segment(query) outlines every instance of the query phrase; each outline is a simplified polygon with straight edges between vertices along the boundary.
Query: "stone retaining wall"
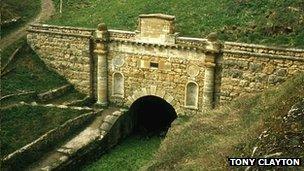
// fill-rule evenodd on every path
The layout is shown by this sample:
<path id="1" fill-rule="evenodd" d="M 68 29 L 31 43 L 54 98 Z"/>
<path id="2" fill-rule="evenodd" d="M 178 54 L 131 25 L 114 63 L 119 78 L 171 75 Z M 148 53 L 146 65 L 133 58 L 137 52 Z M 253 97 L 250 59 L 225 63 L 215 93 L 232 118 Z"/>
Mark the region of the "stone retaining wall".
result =
<path id="1" fill-rule="evenodd" d="M 83 28 L 65 27 L 60 26 L 40 25 L 31 25 L 28 29 L 27 41 L 36 52 L 46 64 L 48 66 L 56 71 L 60 74 L 67 78 L 67 80 L 73 84 L 77 90 L 88 95 L 92 93 L 93 80 L 92 69 L 93 71 L 92 65 L 93 61 L 91 53 L 93 47 L 91 39 L 95 30 Z"/>
<path id="2" fill-rule="evenodd" d="M 174 16 L 159 14 L 148 14 L 139 16 L 138 30 L 132 31 L 115 30 L 107 29 L 106 25 L 102 23 L 95 30 L 91 29 L 67 27 L 44 25 L 33 25 L 29 28 L 28 41 L 34 49 L 46 63 L 68 79 L 78 90 L 96 99 L 98 104 L 106 106 L 110 103 L 123 107 L 128 107 L 140 97 L 148 95 L 155 95 L 164 99 L 174 107 L 178 114 L 197 114 L 222 102 L 230 101 L 235 98 L 245 94 L 259 92 L 271 86 L 275 86 L 299 72 L 304 72 L 304 50 L 298 49 L 271 47 L 259 45 L 229 42 L 222 43 L 217 38 L 216 34 L 212 33 L 205 38 L 180 37 L 174 30 Z"/>
<path id="3" fill-rule="evenodd" d="M 218 93 L 216 97 L 222 102 L 229 101 L 236 97 L 251 93 L 259 92 L 271 86 L 275 86 L 283 82 L 288 78 L 300 72 L 304 72 L 304 50 L 272 47 L 250 44 L 228 42 L 224 42 L 223 54 L 219 60 L 218 58 L 217 87 L 217 91 Z"/>
<path id="4" fill-rule="evenodd" d="M 4 158 L 1 161 L 1 169 L 4 170 L 18 170 L 24 167 L 40 158 L 47 150 L 51 148 L 59 141 L 66 137 L 70 134 L 76 129 L 89 122 L 93 120 L 96 114 L 95 112 L 89 112 L 72 119 L 70 119 L 63 124 L 58 127 L 51 130 L 46 133 L 39 138 L 16 151 L 8 155 Z"/>

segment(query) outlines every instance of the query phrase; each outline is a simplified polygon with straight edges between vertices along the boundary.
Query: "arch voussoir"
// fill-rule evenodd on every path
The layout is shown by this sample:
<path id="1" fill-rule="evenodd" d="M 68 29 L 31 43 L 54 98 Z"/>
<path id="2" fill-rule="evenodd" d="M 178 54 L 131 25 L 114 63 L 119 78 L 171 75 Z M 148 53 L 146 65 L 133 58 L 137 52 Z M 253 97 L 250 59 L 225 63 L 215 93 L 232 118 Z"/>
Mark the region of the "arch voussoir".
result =
<path id="1" fill-rule="evenodd" d="M 141 97 L 140 94 L 141 96 L 140 92 L 141 91 L 135 90 L 135 92 L 133 94 L 133 98 L 136 99 L 140 98 Z"/>
<path id="2" fill-rule="evenodd" d="M 124 103 L 128 106 L 130 106 L 135 100 L 132 96 L 128 96 L 127 99 L 126 103 Z"/>
<path id="3" fill-rule="evenodd" d="M 169 93 L 165 91 L 165 90 L 153 85 L 148 88 L 141 88 L 138 90 L 133 91 L 133 93 L 132 95 L 127 97 L 127 101 L 126 101 L 125 105 L 130 107 L 136 100 L 142 97 L 147 96 L 155 96 L 159 97 L 163 99 L 171 105 L 175 110 L 177 114 L 180 114 L 181 112 L 180 102 L 176 99 Z"/>
<path id="4" fill-rule="evenodd" d="M 164 97 L 166 93 L 164 90 L 159 88 L 159 89 L 156 90 L 156 96 L 163 98 L 164 98 Z"/>
<path id="5" fill-rule="evenodd" d="M 171 103 L 174 99 L 174 97 L 173 97 L 168 93 L 167 92 L 164 96 L 164 98 L 167 102 L 171 104 Z"/>
<path id="6" fill-rule="evenodd" d="M 157 86 L 156 85 L 152 85 L 151 87 L 150 85 L 150 94 L 152 95 L 156 95 Z"/>
<path id="7" fill-rule="evenodd" d="M 148 94 L 147 91 L 147 89 L 145 87 L 141 89 L 141 95 L 144 96 Z"/>

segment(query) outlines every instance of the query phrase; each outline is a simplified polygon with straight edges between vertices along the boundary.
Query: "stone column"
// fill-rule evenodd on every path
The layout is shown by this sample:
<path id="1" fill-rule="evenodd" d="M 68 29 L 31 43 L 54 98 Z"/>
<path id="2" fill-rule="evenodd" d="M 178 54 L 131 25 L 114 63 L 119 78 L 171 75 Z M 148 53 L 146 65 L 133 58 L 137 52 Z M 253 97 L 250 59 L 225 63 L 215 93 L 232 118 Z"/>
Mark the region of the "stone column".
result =
<path id="1" fill-rule="evenodd" d="M 204 78 L 203 97 L 203 111 L 206 110 L 212 109 L 214 105 L 214 97 L 215 79 L 215 75 L 216 57 L 219 55 L 221 47 L 221 43 L 218 41 L 216 33 L 210 33 L 207 38 L 206 52 L 205 55 L 205 73 Z"/>
<path id="2" fill-rule="evenodd" d="M 107 70 L 108 72 L 107 57 L 108 50 L 107 47 L 108 35 L 108 31 L 106 25 L 102 23 L 98 25 L 98 30 L 97 28 L 95 38 L 96 42 L 96 46 L 94 52 L 96 56 L 97 60 L 97 103 L 98 105 L 107 106 L 108 102 L 108 77 Z"/>

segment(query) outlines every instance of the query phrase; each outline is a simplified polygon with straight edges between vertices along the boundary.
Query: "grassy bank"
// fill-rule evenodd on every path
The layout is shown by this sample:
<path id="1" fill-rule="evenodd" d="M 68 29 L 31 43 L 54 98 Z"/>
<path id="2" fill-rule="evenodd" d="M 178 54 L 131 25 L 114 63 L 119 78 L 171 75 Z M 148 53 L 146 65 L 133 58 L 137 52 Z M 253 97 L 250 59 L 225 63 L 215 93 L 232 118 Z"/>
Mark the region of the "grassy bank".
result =
<path id="1" fill-rule="evenodd" d="M 21 17 L 18 21 L 12 24 L 6 25 L 2 27 L 1 28 L 1 38 L 5 37 L 9 34 L 15 31 L 19 28 L 26 24 L 28 22 L 32 20 L 39 12 L 41 8 L 41 0 L 2 0 L 1 3 L 1 19 L 2 21 Z"/>
<path id="2" fill-rule="evenodd" d="M 253 148 L 258 147 L 252 157 L 261 157 L 275 153 L 281 153 L 278 157 L 304 157 L 304 147 L 302 142 L 304 137 L 304 123 L 303 114 L 296 117 L 300 118 L 286 122 L 286 116 L 288 119 L 288 112 L 293 105 L 304 99 L 304 75 L 303 73 L 297 77 L 286 82 L 280 86 L 254 96 L 243 97 L 234 101 L 232 104 L 220 107 L 219 109 L 198 115 L 183 124 L 181 117 L 177 120 L 152 161 L 156 161 L 150 165 L 150 170 L 226 170 L 228 166 L 227 157 L 250 157 L 253 152 Z M 262 134 L 265 138 L 261 139 Z"/>
<path id="3" fill-rule="evenodd" d="M 71 0 L 64 1 L 62 14 L 58 13 L 48 22 L 50 24 L 76 26 L 96 28 L 100 22 L 105 22 L 109 28 L 131 30 L 135 30 L 138 15 L 145 13 L 164 13 L 176 16 L 176 29 L 181 35 L 203 37 L 214 31 L 218 32 L 221 40 L 274 45 L 300 47 L 304 48 L 304 2 L 301 0 L 270 0 L 266 1 L 254 0 L 249 1 L 241 0 L 225 0 L 219 1 L 207 0 L 203 1 L 199 0 L 188 1 L 172 0 L 165 1 L 159 0 L 152 0 L 148 1 L 140 0 L 127 1 L 123 0 L 114 0 L 116 1 L 105 0 L 101 1 L 97 0 Z M 59 9 L 58 0 L 55 8 Z"/>
<path id="4" fill-rule="evenodd" d="M 33 50 L 26 44 L 25 37 L 7 48 L 3 51 L 1 59 L 1 68 L 8 60 L 8 59 L 15 49 L 22 46 L 21 50 L 17 54 L 15 60 L 13 60 L 7 68 L 7 70 L 12 69 L 12 71 L 5 75 L 1 79 L 1 96 L 3 96 L 20 92 L 36 91 L 37 93 L 41 93 L 64 85 L 68 83 L 66 79 L 55 72 L 49 69 Z M 84 97 L 84 95 L 74 90 L 67 94 L 63 97 L 53 101 L 60 103 L 66 101 L 80 99 Z M 1 106 L 21 101 L 25 101 L 29 102 L 31 101 L 38 100 L 31 97 L 24 97 L 18 96 L 18 97 L 5 100 L 1 100 Z"/>
<path id="5" fill-rule="evenodd" d="M 158 148 L 160 144 L 161 140 L 159 137 L 153 137 L 148 140 L 144 140 L 138 136 L 132 135 L 134 136 L 129 137 L 120 144 L 113 149 L 108 152 L 110 153 L 105 154 L 97 161 L 85 167 L 84 170 L 88 171 L 111 170 L 120 171 L 133 170 L 137 170 L 150 161 L 153 155 Z"/>
<path id="6" fill-rule="evenodd" d="M 84 112 L 84 111 L 75 110 L 69 109 L 53 108 L 37 106 L 19 106 L 3 109 L 1 107 L 1 113 L 0 117 L 1 129 L 0 133 L 1 141 L 1 158 L 6 155 L 16 150 L 33 141 L 41 136 L 48 131 L 62 124 L 69 119 L 74 118 L 78 116 Z"/>
<path id="7" fill-rule="evenodd" d="M 31 102 L 32 101 L 37 101 L 37 97 L 30 95 L 26 95 L 24 96 L 16 96 L 2 100 L 1 101 L 1 113 L 0 117 L 1 129 L 1 157 L 12 152 L 36 139 L 48 131 L 58 126 L 67 120 L 75 117 L 84 112 L 66 109 L 60 109 L 40 107 L 32 107 L 28 106 L 16 107 L 7 107 L 10 105 L 18 103 L 21 101 Z M 23 38 L 2 51 L 1 58 L 1 69 L 5 64 L 11 55 L 17 47 L 22 46 L 21 50 L 17 54 L 15 59 L 8 66 L 6 70 L 13 69 L 1 78 L 1 97 L 21 92 L 36 91 L 34 92 L 41 93 L 58 87 L 68 83 L 66 79 L 55 72 L 48 69 L 41 59 L 36 55 L 26 43 L 25 39 Z M 74 100 L 83 98 L 83 95 L 73 89 L 72 91 L 63 96 L 50 102 L 59 103 L 66 101 Z"/>
<path id="8" fill-rule="evenodd" d="M 21 40 L 3 51 L 1 60 L 1 64 L 5 64 L 8 58 L 13 52 L 17 47 L 22 46 L 24 47 L 17 53 L 16 60 L 12 62 L 8 68 L 16 68 L 10 72 L 1 79 L 1 83 L 2 95 L 10 94 L 15 92 L 19 90 L 27 91 L 34 90 L 40 92 L 46 91 L 49 89 L 61 86 L 67 83 L 66 79 L 54 72 L 49 70 L 37 55 L 31 49 L 26 43 L 25 39 L 21 39 Z"/>

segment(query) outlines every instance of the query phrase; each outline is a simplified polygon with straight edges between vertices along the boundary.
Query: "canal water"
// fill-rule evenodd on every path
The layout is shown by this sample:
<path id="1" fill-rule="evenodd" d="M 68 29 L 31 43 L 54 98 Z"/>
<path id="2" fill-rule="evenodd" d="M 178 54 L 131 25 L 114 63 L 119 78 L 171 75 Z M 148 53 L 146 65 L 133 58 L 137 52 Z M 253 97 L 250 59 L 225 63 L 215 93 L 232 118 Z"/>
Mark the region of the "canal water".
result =
<path id="1" fill-rule="evenodd" d="M 145 165 L 151 162 L 154 153 L 156 152 L 160 145 L 162 138 L 158 137 L 159 136 L 154 136 L 148 139 L 137 135 L 132 135 L 124 140 L 119 144 L 112 149 L 107 153 L 105 154 L 99 159 L 93 163 L 92 163 L 87 166 L 85 166 L 83 170 L 88 171 L 134 171 L 138 170 Z"/>

